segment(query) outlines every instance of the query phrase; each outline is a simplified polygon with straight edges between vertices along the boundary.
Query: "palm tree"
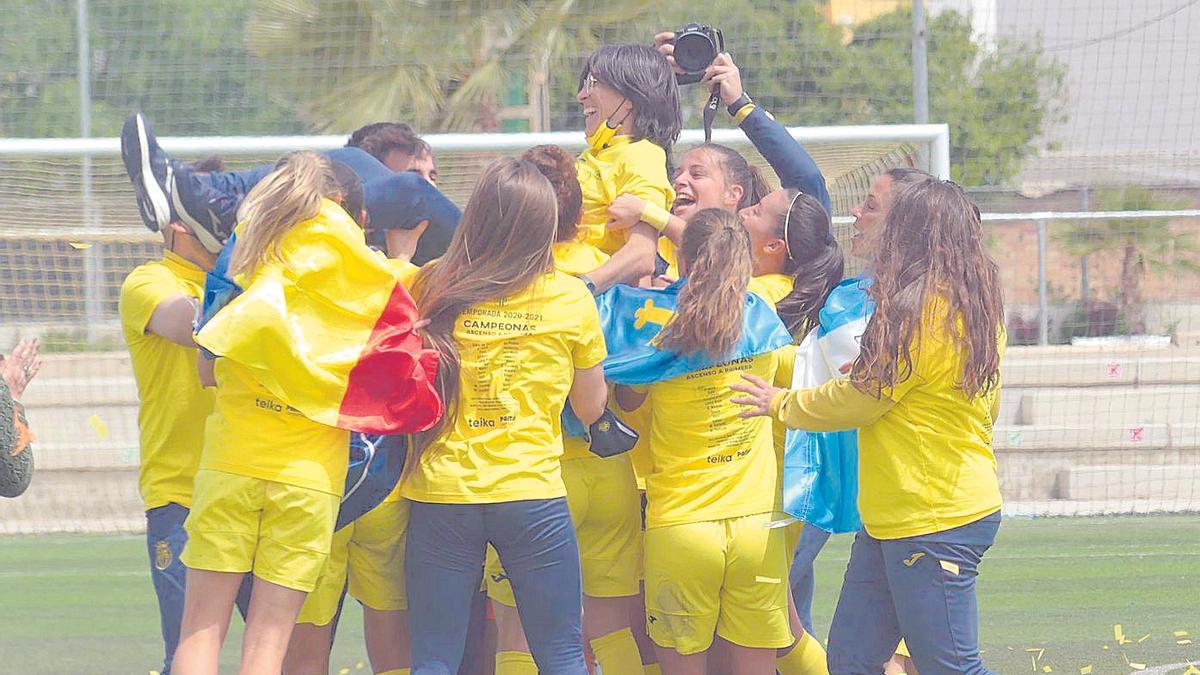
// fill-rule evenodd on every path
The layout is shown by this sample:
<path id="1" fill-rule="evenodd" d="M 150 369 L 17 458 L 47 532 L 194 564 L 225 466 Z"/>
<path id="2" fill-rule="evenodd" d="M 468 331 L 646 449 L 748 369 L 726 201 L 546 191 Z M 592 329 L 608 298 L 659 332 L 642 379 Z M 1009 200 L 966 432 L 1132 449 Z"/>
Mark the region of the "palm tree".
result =
<path id="1" fill-rule="evenodd" d="M 628 22 L 653 6 L 643 0 L 608 0 L 604 2 L 566 0 L 257 0 L 246 28 L 246 43 L 266 64 L 282 92 L 287 92 L 307 122 L 319 130 L 343 130 L 381 119 L 405 119 L 427 129 L 492 131 L 499 128 L 502 95 L 521 69 L 533 84 L 543 84 L 549 71 L 563 66 L 568 57 L 594 49 L 599 30 Z"/>
<path id="2" fill-rule="evenodd" d="M 1082 257 L 1104 252 L 1118 253 L 1120 257 L 1120 285 L 1118 293 L 1118 305 L 1126 319 L 1131 334 L 1143 334 L 1146 330 L 1144 301 L 1141 288 L 1142 281 L 1148 272 L 1190 274 L 1200 273 L 1200 265 L 1195 262 L 1196 241 L 1192 235 L 1172 232 L 1169 219 L 1157 218 L 1079 221 L 1070 225 L 1055 237 L 1070 254 Z M 1133 186 L 1102 192 L 1098 199 L 1102 211 L 1152 211 L 1185 208 L 1184 204 L 1157 196 L 1145 187 Z"/>

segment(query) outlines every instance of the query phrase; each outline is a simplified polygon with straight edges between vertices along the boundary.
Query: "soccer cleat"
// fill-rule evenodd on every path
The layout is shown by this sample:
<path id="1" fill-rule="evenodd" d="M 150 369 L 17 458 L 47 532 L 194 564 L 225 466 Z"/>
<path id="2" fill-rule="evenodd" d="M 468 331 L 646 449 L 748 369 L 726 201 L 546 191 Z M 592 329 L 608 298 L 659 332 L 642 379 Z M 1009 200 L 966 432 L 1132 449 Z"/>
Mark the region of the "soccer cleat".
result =
<path id="1" fill-rule="evenodd" d="M 170 187 L 171 206 L 179 221 L 188 227 L 206 249 L 214 253 L 220 252 L 236 224 L 237 199 L 231 196 L 220 194 L 201 179 L 189 164 L 181 162 L 171 162 Z"/>
<path id="2" fill-rule="evenodd" d="M 123 126 L 121 136 L 121 155 L 127 173 L 133 185 L 139 212 L 146 226 L 152 231 L 157 232 L 167 227 L 174 219 L 168 194 L 172 169 L 169 157 L 158 144 L 151 127 L 143 114 L 135 113 L 127 118 Z"/>

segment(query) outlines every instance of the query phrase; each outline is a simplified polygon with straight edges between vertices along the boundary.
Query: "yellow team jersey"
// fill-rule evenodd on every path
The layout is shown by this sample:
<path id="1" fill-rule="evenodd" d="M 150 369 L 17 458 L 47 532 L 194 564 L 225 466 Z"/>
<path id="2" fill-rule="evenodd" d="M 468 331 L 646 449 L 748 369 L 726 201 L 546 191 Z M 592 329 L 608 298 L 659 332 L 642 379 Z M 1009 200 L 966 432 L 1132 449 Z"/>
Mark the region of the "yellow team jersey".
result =
<path id="1" fill-rule="evenodd" d="M 506 299 L 484 303 L 462 312 L 453 331 L 460 355 L 460 399 L 455 413 L 439 437 L 423 451 L 401 489 L 404 498 L 433 503 L 485 503 L 563 497 L 566 493 L 559 466 L 563 450 L 560 416 L 572 384 L 575 370 L 591 368 L 601 363 L 606 353 L 595 302 L 582 281 L 556 270 L 536 279 L 530 287 Z"/>
<path id="2" fill-rule="evenodd" d="M 119 309 L 124 337 L 129 349 L 140 402 L 138 421 L 140 453 L 139 488 L 146 511 L 172 502 L 190 507 L 195 476 L 204 442 L 204 423 L 213 409 L 214 393 L 200 385 L 197 367 L 197 349 L 182 346 L 145 330 L 159 303 L 179 293 L 198 300 L 203 294 L 205 271 L 184 259 L 167 251 L 162 261 L 146 263 L 134 269 L 125 280 L 120 291 Z"/>
<path id="3" fill-rule="evenodd" d="M 666 153 L 661 147 L 648 140 L 633 141 L 630 136 L 616 136 L 603 148 L 585 150 L 577 159 L 576 168 L 583 195 L 583 211 L 580 226 L 580 240 L 594 245 L 604 253 L 612 255 L 624 244 L 624 235 L 619 232 L 610 232 L 607 227 L 609 205 L 621 194 L 630 194 L 669 210 L 675 197 L 666 168 Z M 666 247 L 670 255 L 669 262 L 673 262 L 674 247 L 668 241 Z M 660 253 L 664 245 L 660 244 Z"/>
<path id="4" fill-rule="evenodd" d="M 959 387 L 965 354 L 947 333 L 937 310 L 926 310 L 919 342 L 914 345 L 913 374 L 890 390 L 885 390 L 883 402 L 860 392 L 846 379 L 834 380 L 818 388 L 780 393 L 771 406 L 789 426 L 817 431 L 859 427 L 859 508 L 864 525 L 870 535 L 880 539 L 895 539 L 944 531 L 967 524 L 1001 509 L 1002 503 L 992 448 L 993 410 L 999 398 L 999 385 L 985 395 L 969 399 Z M 1006 338 L 1001 329 L 999 345 L 1002 354 Z"/>
<path id="5" fill-rule="evenodd" d="M 784 298 L 793 291 L 794 285 L 793 278 L 783 274 L 775 273 L 771 273 L 751 278 L 748 287 L 748 291 L 753 293 L 769 303 L 773 308 Z"/>
<path id="6" fill-rule="evenodd" d="M 772 511 L 775 507 L 778 469 L 772 438 L 771 420 L 767 417 L 740 419 L 741 406 L 731 403 L 730 384 L 742 381 L 742 374 L 750 373 L 771 381 L 777 369 L 778 355 L 773 353 L 743 358 L 639 388 L 649 392 L 652 411 L 650 442 L 653 467 L 646 479 L 647 506 L 646 523 L 647 528 L 739 517 Z"/>
<path id="7" fill-rule="evenodd" d="M 337 495 L 342 495 L 349 458 L 349 431 L 312 421 L 282 401 L 254 379 L 245 368 L 225 358 L 217 358 L 215 365 L 217 392 L 215 410 L 206 427 L 205 447 L 200 464 L 201 468 L 262 479 Z"/>
<path id="8" fill-rule="evenodd" d="M 585 274 L 598 268 L 608 260 L 609 256 L 594 246 L 577 240 L 553 243 L 552 252 L 555 268 L 561 272 L 574 276 Z M 563 436 L 563 460 L 594 456 L 589 449 L 589 443 L 581 437 L 573 437 Z"/>

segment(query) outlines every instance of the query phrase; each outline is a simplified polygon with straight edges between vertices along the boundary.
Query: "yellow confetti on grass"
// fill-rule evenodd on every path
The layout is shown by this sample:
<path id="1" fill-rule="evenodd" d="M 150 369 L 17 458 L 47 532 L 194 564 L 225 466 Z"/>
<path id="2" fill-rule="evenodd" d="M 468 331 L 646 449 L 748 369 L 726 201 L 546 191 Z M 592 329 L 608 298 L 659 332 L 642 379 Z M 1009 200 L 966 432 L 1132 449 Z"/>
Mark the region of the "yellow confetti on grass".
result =
<path id="1" fill-rule="evenodd" d="M 1044 665 L 1042 669 L 1043 673 L 1052 673 L 1053 671 L 1052 667 L 1049 665 Z"/>
<path id="2" fill-rule="evenodd" d="M 340 675 L 348 675 L 350 672 L 350 668 L 342 668 L 338 671 Z"/>
<path id="3" fill-rule="evenodd" d="M 1189 663 L 1189 668 L 1182 675 L 1200 675 L 1200 668 L 1198 668 L 1193 664 Z"/>
<path id="4" fill-rule="evenodd" d="M 1192 640 L 1190 639 L 1179 639 L 1176 644 L 1179 645 L 1188 645 L 1192 644 Z"/>
<path id="5" fill-rule="evenodd" d="M 1189 635 L 1188 631 L 1178 630 L 1180 631 L 1175 631 L 1174 630 L 1173 635 L 1178 638 L 1186 637 Z"/>
<path id="6" fill-rule="evenodd" d="M 1133 662 L 1129 662 L 1129 667 L 1133 669 L 1139 671 L 1147 669 L 1147 665 L 1143 663 Z"/>
<path id="7" fill-rule="evenodd" d="M 1150 637 L 1150 634 L 1146 634 L 1137 640 L 1138 643 L 1142 643 Z"/>
<path id="8" fill-rule="evenodd" d="M 1089 665 L 1080 668 L 1080 675 L 1091 675 L 1093 672 L 1093 666 L 1089 664 Z"/>
<path id="9" fill-rule="evenodd" d="M 105 422 L 97 414 L 93 414 L 87 420 L 89 424 L 100 439 L 105 441 L 109 436 L 109 430 Z"/>
<path id="10" fill-rule="evenodd" d="M 1130 641 L 1126 637 L 1123 631 L 1123 626 L 1120 624 L 1114 624 L 1114 636 L 1115 640 L 1118 645 L 1126 644 Z"/>
<path id="11" fill-rule="evenodd" d="M 92 247 L 92 244 L 88 243 L 80 242 L 67 242 L 71 247 L 77 250 L 85 250 Z M 159 675 L 156 671 L 151 671 L 153 675 Z"/>
<path id="12" fill-rule="evenodd" d="M 355 669 L 360 670 L 364 669 L 366 664 L 362 661 L 358 661 L 355 666 Z"/>

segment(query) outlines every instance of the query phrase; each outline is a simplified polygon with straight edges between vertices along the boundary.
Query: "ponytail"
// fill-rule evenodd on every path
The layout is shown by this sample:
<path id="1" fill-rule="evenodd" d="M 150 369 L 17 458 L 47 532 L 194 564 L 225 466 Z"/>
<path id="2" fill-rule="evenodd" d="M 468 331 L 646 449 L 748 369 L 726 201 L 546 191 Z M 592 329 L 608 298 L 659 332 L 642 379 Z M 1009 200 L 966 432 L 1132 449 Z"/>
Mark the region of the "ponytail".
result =
<path id="1" fill-rule="evenodd" d="M 245 224 L 233 253 L 230 268 L 231 275 L 243 274 L 248 276 L 254 273 L 260 265 L 279 255 L 279 244 L 284 234 L 297 224 L 314 217 L 319 213 L 322 199 L 336 196 L 339 191 L 329 162 L 325 157 L 310 151 L 298 151 L 287 155 L 277 163 L 276 168 L 251 189 L 243 206 L 242 216 Z"/>
<path id="2" fill-rule="evenodd" d="M 660 334 L 661 345 L 682 355 L 703 352 L 716 359 L 724 358 L 735 348 L 742 336 L 746 293 L 752 270 L 750 236 L 737 215 L 720 209 L 711 208 L 699 211 L 684 231 L 679 253 L 686 266 L 686 283 L 680 293 L 676 313 Z"/>
<path id="3" fill-rule="evenodd" d="M 818 201 L 809 195 L 793 190 L 789 191 L 790 207 L 785 215 L 778 234 L 785 241 L 786 253 L 785 271 L 793 276 L 793 290 L 777 303 L 776 311 L 794 337 L 799 339 L 819 324 L 820 312 L 828 295 L 843 278 L 844 262 L 842 252 L 833 235 L 830 217 Z"/>
<path id="4" fill-rule="evenodd" d="M 706 142 L 695 147 L 712 153 L 717 161 L 727 185 L 736 185 L 742 187 L 742 195 L 736 207 L 738 211 L 757 204 L 772 191 L 760 167 L 752 165 L 738 152 L 730 147 L 710 142 Z"/>

